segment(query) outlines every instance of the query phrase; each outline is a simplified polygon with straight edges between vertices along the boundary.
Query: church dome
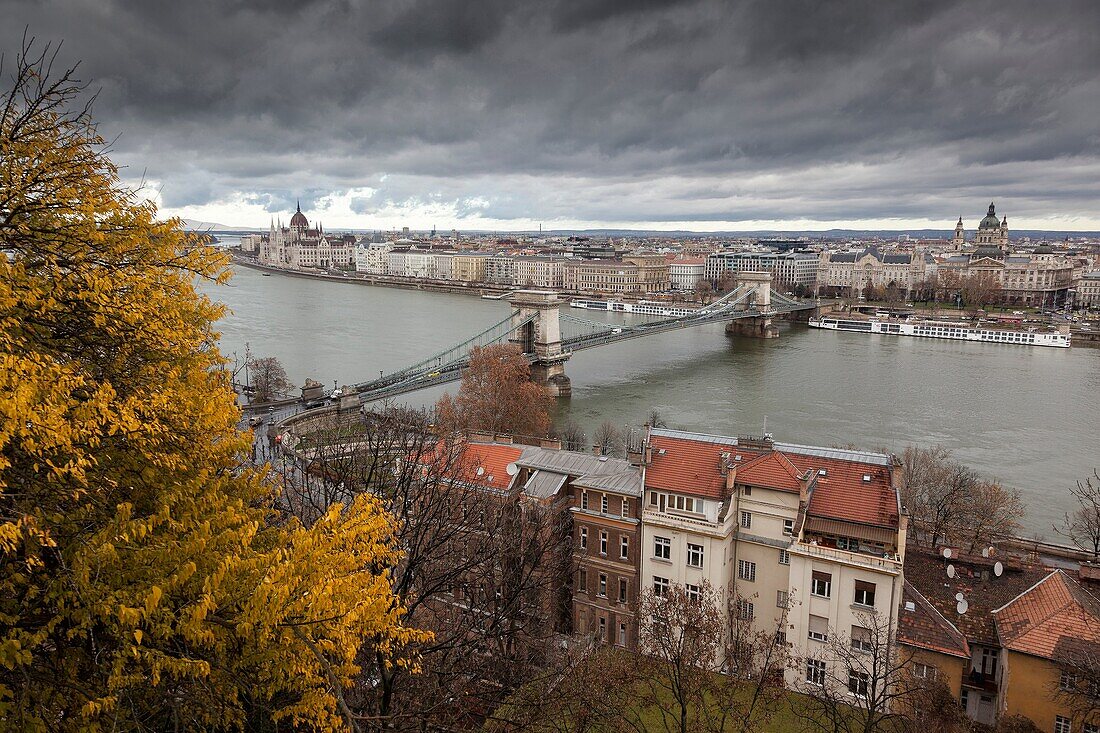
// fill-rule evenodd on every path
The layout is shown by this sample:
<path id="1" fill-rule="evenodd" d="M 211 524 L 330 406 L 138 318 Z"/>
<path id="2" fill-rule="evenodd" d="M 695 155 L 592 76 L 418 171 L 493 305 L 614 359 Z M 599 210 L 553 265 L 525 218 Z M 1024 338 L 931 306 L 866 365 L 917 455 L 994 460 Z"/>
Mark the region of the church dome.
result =
<path id="1" fill-rule="evenodd" d="M 290 228 L 299 228 L 308 229 L 308 220 L 301 211 L 299 202 L 296 213 L 292 217 L 290 221 Z"/>
<path id="2" fill-rule="evenodd" d="M 998 229 L 1001 224 L 1000 220 L 997 217 L 995 211 L 994 203 L 992 201 L 989 206 L 987 214 L 981 221 L 979 225 L 979 229 Z"/>

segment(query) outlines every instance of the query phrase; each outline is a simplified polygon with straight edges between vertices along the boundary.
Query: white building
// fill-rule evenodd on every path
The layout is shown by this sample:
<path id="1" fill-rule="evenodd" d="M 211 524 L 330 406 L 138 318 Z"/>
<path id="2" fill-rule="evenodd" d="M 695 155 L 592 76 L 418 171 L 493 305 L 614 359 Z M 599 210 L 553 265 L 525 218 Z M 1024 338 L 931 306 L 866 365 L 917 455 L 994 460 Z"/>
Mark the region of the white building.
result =
<path id="1" fill-rule="evenodd" d="M 776 443 L 770 440 L 726 437 L 651 428 L 644 447 L 641 584 L 659 595 L 674 584 L 683 584 L 689 594 L 707 580 L 730 610 L 762 633 L 782 634 L 801 666 L 785 671 L 788 685 L 795 689 L 819 679 L 819 673 L 836 662 L 828 658 L 829 640 L 865 645 L 869 615 L 877 614 L 895 627 L 902 588 L 902 569 L 906 527 L 897 487 L 899 462 L 889 455 Z"/>
<path id="2" fill-rule="evenodd" d="M 718 280 L 726 273 L 735 274 L 742 272 L 771 272 L 776 286 L 813 286 L 818 276 L 819 252 L 785 252 L 737 251 L 735 252 L 720 252 L 709 255 L 706 259 L 705 276 L 712 281 Z"/>
<path id="3" fill-rule="evenodd" d="M 700 280 L 705 278 L 706 261 L 704 258 L 686 258 L 669 261 L 669 268 L 670 279 L 672 289 L 683 291 L 692 291 Z"/>
<path id="4" fill-rule="evenodd" d="M 356 249 L 356 271 L 378 275 L 389 274 L 388 255 L 393 248 L 392 244 L 388 242 L 372 242 L 368 244 L 360 244 Z"/>

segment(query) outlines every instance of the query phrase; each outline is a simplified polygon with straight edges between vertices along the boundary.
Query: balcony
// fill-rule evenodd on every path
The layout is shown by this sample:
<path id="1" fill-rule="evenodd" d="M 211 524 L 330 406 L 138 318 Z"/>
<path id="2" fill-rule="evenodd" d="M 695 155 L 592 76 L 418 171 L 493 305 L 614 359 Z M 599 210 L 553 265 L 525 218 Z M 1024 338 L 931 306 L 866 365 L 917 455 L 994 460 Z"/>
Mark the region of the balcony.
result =
<path id="1" fill-rule="evenodd" d="M 792 544 L 789 553 L 819 558 L 845 564 L 874 569 L 893 574 L 899 574 L 903 568 L 900 557 L 894 554 L 883 556 L 860 552 L 854 552 L 800 541 Z"/>
<path id="2" fill-rule="evenodd" d="M 975 669 L 971 669 L 970 673 L 962 677 L 962 686 L 965 688 L 978 690 L 982 692 L 995 695 L 998 693 L 999 687 L 994 675 L 990 674 L 985 674 Z"/>
<path id="3" fill-rule="evenodd" d="M 649 522 L 675 528 L 679 527 L 711 532 L 717 534 L 724 534 L 723 523 L 716 523 L 708 521 L 703 515 L 690 516 L 683 512 L 669 511 L 660 512 L 647 506 L 643 511 L 643 520 Z"/>

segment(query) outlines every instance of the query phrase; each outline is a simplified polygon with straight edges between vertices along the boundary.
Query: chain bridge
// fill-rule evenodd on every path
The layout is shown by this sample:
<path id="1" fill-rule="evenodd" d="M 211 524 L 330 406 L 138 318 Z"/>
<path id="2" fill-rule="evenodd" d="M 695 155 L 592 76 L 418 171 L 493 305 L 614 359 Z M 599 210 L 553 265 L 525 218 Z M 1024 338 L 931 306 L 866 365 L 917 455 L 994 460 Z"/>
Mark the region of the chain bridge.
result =
<path id="1" fill-rule="evenodd" d="M 376 379 L 354 385 L 348 399 L 355 397 L 365 403 L 459 380 L 473 348 L 509 343 L 518 345 L 531 364 L 531 379 L 547 386 L 553 396 L 570 395 L 570 384 L 563 367 L 573 353 L 625 340 L 717 322 L 726 322 L 728 333 L 765 338 L 778 337 L 778 329 L 772 322 L 773 317 L 799 315 L 807 317 L 825 307 L 819 301 L 796 300 L 772 290 L 770 273 L 742 272 L 735 289 L 703 307 L 697 309 L 661 307 L 668 314 L 651 321 L 630 325 L 612 324 L 584 318 L 562 311 L 566 303 L 555 291 L 517 290 L 507 298 L 514 309 L 509 316 L 472 337 L 413 364 Z"/>

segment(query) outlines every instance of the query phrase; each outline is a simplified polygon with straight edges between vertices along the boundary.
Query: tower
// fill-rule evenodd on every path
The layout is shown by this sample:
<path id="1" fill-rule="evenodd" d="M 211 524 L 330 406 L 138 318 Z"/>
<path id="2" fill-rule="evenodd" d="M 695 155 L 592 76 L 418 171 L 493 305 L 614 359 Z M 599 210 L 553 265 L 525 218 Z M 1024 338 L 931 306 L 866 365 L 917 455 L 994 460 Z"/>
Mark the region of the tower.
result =
<path id="1" fill-rule="evenodd" d="M 953 247 L 955 251 L 961 250 L 965 243 L 965 238 L 962 217 L 960 216 L 956 226 L 953 241 Z"/>

